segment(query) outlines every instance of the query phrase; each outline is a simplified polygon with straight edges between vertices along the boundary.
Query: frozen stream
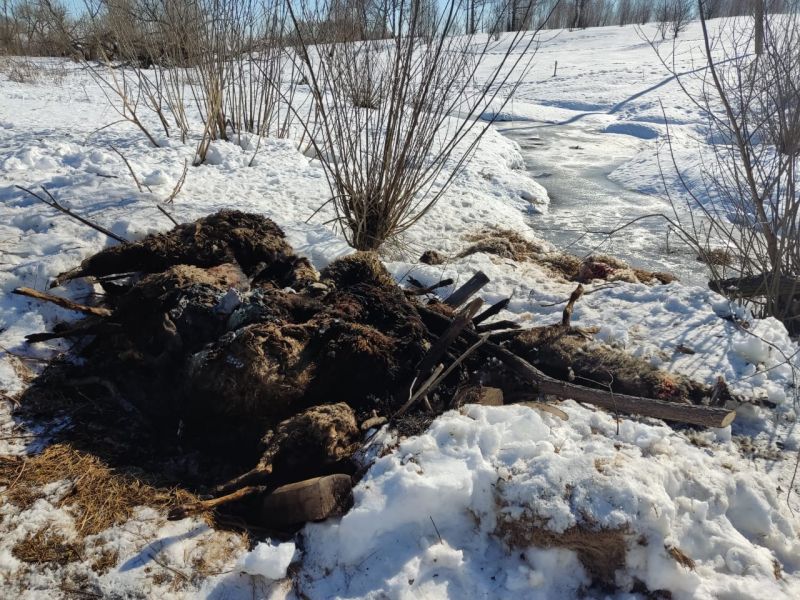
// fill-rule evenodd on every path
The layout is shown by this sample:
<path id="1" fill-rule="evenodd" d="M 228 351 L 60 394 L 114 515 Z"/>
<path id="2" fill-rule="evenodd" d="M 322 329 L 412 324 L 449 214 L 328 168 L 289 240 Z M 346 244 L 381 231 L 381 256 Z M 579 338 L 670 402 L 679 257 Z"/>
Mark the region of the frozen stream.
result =
<path id="1" fill-rule="evenodd" d="M 527 121 L 499 123 L 497 129 L 520 145 L 528 169 L 538 182 L 547 189 L 551 202 L 548 214 L 532 215 L 531 224 L 538 234 L 562 249 L 581 256 L 596 253 L 614 255 L 638 267 L 674 273 L 683 281 L 705 286 L 707 282 L 706 267 L 696 259 L 696 254 L 686 247 L 673 232 L 668 236 L 668 224 L 660 218 L 644 219 L 610 236 L 595 232 L 612 230 L 637 217 L 655 213 L 672 214 L 672 208 L 665 198 L 643 194 L 626 189 L 608 177 L 614 169 L 634 156 L 645 142 L 631 135 L 604 132 L 597 126 L 584 121 L 555 125 Z"/>

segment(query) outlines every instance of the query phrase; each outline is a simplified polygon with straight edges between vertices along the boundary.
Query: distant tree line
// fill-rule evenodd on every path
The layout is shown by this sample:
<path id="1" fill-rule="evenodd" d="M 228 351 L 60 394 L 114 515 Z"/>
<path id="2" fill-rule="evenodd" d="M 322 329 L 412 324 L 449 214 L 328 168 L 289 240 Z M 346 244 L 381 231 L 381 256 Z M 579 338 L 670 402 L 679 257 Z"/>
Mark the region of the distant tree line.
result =
<path id="1" fill-rule="evenodd" d="M 504 18 L 499 21 L 500 31 L 511 31 L 541 26 L 545 29 L 581 29 L 606 26 L 670 22 L 675 21 L 684 22 L 697 18 L 698 0 L 510 0 L 510 2 L 495 3 L 494 13 L 487 13 L 485 23 L 495 22 L 498 9 L 502 11 Z M 704 15 L 706 19 L 751 15 L 756 11 L 759 4 L 771 13 L 794 12 L 797 8 L 797 0 L 704 0 Z M 520 15 L 527 15 L 525 20 L 520 19 Z M 484 0 L 472 0 L 479 3 Z"/>
<path id="2" fill-rule="evenodd" d="M 188 22 L 192 18 L 201 19 L 207 0 L 85 0 L 71 13 L 63 0 L 0 0 L 0 53 L 55 56 L 77 56 L 88 60 L 120 53 L 119 40 L 115 39 L 115 32 L 124 31 L 127 51 L 135 50 L 136 43 L 149 46 L 149 56 L 154 44 L 173 45 L 182 33 L 155 41 L 153 32 L 165 23 Z M 676 37 L 688 21 L 697 18 L 698 0 L 461 0 L 458 21 L 462 33 L 494 33 L 539 29 L 581 29 L 604 26 L 659 23 L 663 37 Z M 398 5 L 397 0 L 319 0 L 323 16 L 302 24 L 298 32 L 313 30 L 315 39 L 359 40 L 384 38 L 391 35 L 390 21 L 397 15 L 390 14 Z M 800 0 L 703 0 L 704 18 L 711 18 L 796 11 Z M 437 11 L 442 0 L 402 0 L 420 13 L 418 32 L 422 35 L 433 36 L 437 27 Z M 282 5 L 286 0 L 239 0 L 243 6 L 258 2 Z M 175 51 L 164 51 L 174 57 Z"/>

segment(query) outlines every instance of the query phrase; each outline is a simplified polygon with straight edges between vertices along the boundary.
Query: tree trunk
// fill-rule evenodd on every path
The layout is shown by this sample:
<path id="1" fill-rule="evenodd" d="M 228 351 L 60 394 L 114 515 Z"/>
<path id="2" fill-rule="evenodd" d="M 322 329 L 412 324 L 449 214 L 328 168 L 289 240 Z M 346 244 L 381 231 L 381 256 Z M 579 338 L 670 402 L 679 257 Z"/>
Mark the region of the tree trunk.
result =
<path id="1" fill-rule="evenodd" d="M 759 57 L 763 52 L 764 28 L 764 0 L 754 0 L 754 18 L 755 24 L 754 23 L 755 52 Z"/>

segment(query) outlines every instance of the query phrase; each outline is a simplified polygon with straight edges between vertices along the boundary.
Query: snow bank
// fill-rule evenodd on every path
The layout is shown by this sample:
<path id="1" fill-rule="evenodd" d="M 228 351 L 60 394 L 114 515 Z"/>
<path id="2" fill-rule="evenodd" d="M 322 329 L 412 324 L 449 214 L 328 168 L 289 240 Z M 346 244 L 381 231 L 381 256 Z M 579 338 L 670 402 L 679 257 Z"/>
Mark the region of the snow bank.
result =
<path id="1" fill-rule="evenodd" d="M 306 526 L 306 551 L 302 576 L 303 590 L 313 598 L 354 597 L 433 598 L 504 597 L 517 592 L 528 598 L 575 597 L 590 579 L 574 550 L 510 545 L 507 531 L 516 527 L 523 538 L 535 523 L 555 533 L 574 527 L 624 532 L 626 561 L 615 582 L 623 589 L 631 590 L 638 579 L 651 591 L 669 590 L 675 598 L 719 598 L 735 590 L 738 598 L 789 597 L 800 590 L 796 581 L 777 577 L 776 564 L 786 573 L 796 573 L 800 565 L 798 532 L 768 474 L 740 468 L 737 447 L 731 442 L 714 443 L 714 433 L 704 434 L 693 443 L 667 426 L 623 420 L 617 425 L 613 416 L 568 402 L 560 406 L 570 415 L 567 422 L 523 406 L 493 407 L 472 406 L 440 416 L 425 434 L 402 442 L 394 452 L 378 460 L 355 490 L 357 504 L 340 522 Z M 668 550 L 676 548 L 694 561 L 694 569 L 680 565 Z"/>

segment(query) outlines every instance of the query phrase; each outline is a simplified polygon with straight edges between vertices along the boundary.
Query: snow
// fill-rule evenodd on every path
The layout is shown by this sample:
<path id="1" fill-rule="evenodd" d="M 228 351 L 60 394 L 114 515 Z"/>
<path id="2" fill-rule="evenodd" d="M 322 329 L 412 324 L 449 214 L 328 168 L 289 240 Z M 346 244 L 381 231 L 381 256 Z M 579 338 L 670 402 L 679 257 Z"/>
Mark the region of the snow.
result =
<path id="1" fill-rule="evenodd" d="M 401 441 L 382 431 L 368 454 L 374 463 L 355 489 L 355 507 L 342 519 L 308 525 L 290 543 L 266 539 L 249 552 L 242 538 L 191 519 L 173 522 L 145 507 L 128 522 L 97 535 L 84 562 L 64 568 L 30 568 L 10 554 L 15 543 L 45 524 L 70 539 L 75 530 L 71 514 L 56 507 L 64 488 L 54 484 L 25 511 L 0 500 L 0 594 L 29 598 L 56 595 L 66 572 L 85 575 L 100 595 L 188 598 L 303 597 L 315 598 L 494 598 L 643 597 L 632 592 L 636 581 L 677 598 L 800 598 L 799 490 L 792 479 L 800 438 L 796 427 L 798 347 L 777 320 L 756 320 L 705 287 L 677 283 L 656 287 L 620 282 L 590 286 L 575 307 L 573 323 L 598 328 L 597 341 L 616 345 L 661 367 L 710 384 L 722 375 L 736 393 L 778 404 L 776 409 L 742 406 L 732 427 L 698 432 L 675 430 L 656 420 L 620 417 L 566 400 L 567 422 L 524 406 L 470 407 L 440 416 L 424 434 Z M 451 276 L 458 285 L 480 268 L 492 279 L 481 294 L 488 303 L 514 295 L 502 315 L 528 327 L 557 321 L 574 283 L 557 280 L 532 263 L 513 263 L 485 254 L 455 257 L 467 244 L 463 236 L 489 225 L 512 229 L 533 240 L 545 235 L 549 194 L 525 167 L 530 151 L 503 134 L 509 119 L 581 136 L 582 151 L 568 151 L 570 136 L 548 146 L 535 158 L 540 165 L 566 164 L 578 178 L 597 155 L 605 162 L 595 177 L 633 191 L 660 194 L 659 151 L 665 135 L 661 103 L 668 117 L 678 159 L 696 179 L 703 123 L 633 28 L 609 27 L 584 31 L 548 33 L 528 78 L 438 205 L 384 252 L 385 264 L 399 281 L 411 275 L 427 284 Z M 130 240 L 172 226 L 154 205 L 168 196 L 195 153 L 195 144 L 167 140 L 155 149 L 134 129 L 124 124 L 97 130 L 118 118 L 85 72 L 62 62 L 66 73 L 63 83 L 53 87 L 0 80 L 0 291 L 0 391 L 16 395 L 41 364 L 9 353 L 41 360 L 69 349 L 60 343 L 25 346 L 24 336 L 77 316 L 68 311 L 8 293 L 19 285 L 45 290 L 49 279 L 110 243 L 103 235 L 57 213 L 14 187 L 18 184 L 38 193 L 42 184 L 63 204 Z M 323 170 L 292 138 L 212 143 L 206 164 L 189 168 L 182 190 L 168 210 L 181 222 L 227 207 L 258 212 L 277 220 L 295 249 L 321 268 L 352 250 L 326 223 L 332 216 L 326 209 L 305 222 L 328 197 Z M 563 534 L 573 526 L 624 531 L 626 563 L 616 576 L 617 592 L 588 589 L 589 578 L 574 549 L 511 546 L 503 528 L 534 523 Z M 64 423 L 28 424 L 13 420 L 10 401 L 0 397 L 0 454 L 28 454 L 45 443 L 47 431 Z M 691 69 L 700 30 L 695 23 L 681 37 L 677 58 L 680 69 Z M 597 206 L 579 207 L 591 216 L 626 215 L 631 205 L 609 203 L 608 193 Z M 91 572 L 91 559 L 105 548 L 118 552 L 118 563 L 104 575 Z M 430 248 L 452 257 L 442 266 L 419 265 L 415 258 Z M 58 292 L 79 300 L 93 291 L 88 284 L 75 281 Z M 111 145 L 123 152 L 147 190 L 140 192 Z M 677 563 L 666 548 L 677 548 L 695 562 L 694 571 Z M 645 253 L 639 240 L 625 241 L 633 255 Z M 733 314 L 750 324 L 747 330 L 726 318 Z M 219 309 L 234 306 L 238 298 L 230 294 Z M 194 568 L 201 555 L 207 567 Z"/>
<path id="2" fill-rule="evenodd" d="M 524 406 L 492 407 L 473 406 L 441 416 L 425 434 L 402 442 L 394 452 L 376 461 L 367 478 L 356 488 L 356 507 L 335 524 L 307 525 L 305 534 L 304 587 L 315 597 L 502 597 L 516 591 L 528 598 L 574 597 L 589 578 L 571 551 L 517 546 L 511 553 L 497 534 L 507 525 L 541 522 L 557 533 L 579 524 L 596 529 L 623 529 L 628 540 L 627 569 L 617 578 L 620 586 L 639 578 L 651 591 L 669 589 L 676 598 L 718 598 L 734 589 L 742 597 L 756 598 L 787 591 L 773 575 L 774 558 L 789 572 L 800 567 L 800 549 L 796 525 L 778 513 L 779 500 L 766 473 L 742 472 L 731 464 L 737 451 L 730 440 L 716 445 L 713 451 L 689 444 L 667 426 L 623 420 L 618 427 L 613 416 L 568 402 L 561 405 L 570 417 L 567 422 Z M 695 571 L 688 571 L 667 554 L 666 547 L 675 545 L 696 561 Z"/>
<path id="3" fill-rule="evenodd" d="M 252 550 L 240 559 L 237 565 L 244 573 L 261 576 L 269 580 L 277 580 L 286 577 L 287 570 L 296 553 L 295 543 L 289 542 L 275 545 L 261 542 Z"/>

